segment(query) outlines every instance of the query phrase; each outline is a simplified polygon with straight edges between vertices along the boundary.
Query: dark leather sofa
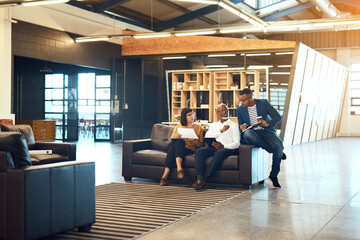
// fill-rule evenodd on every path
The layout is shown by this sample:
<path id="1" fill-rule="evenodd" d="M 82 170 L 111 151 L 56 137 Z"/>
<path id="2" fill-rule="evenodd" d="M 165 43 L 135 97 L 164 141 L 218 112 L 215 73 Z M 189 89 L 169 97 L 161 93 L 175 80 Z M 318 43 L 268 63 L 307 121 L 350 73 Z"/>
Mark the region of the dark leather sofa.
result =
<path id="1" fill-rule="evenodd" d="M 172 133 L 174 127 L 160 124 L 154 124 L 152 131 L 152 135 L 151 139 L 135 140 L 123 141 L 123 163 L 122 174 L 126 181 L 130 181 L 133 177 L 137 177 L 155 179 L 160 179 L 163 174 L 168 140 Z M 239 150 L 239 155 L 227 157 L 223 163 L 213 176 L 207 179 L 207 182 L 231 184 L 237 184 L 241 185 L 245 188 L 249 188 L 253 184 L 258 183 L 263 184 L 269 173 L 268 159 L 269 155 L 264 149 L 249 145 L 240 145 Z M 182 181 L 195 182 L 195 161 L 194 154 L 185 157 L 183 165 L 185 176 Z M 169 179 L 177 179 L 176 174 L 176 169 L 170 173 Z M 211 161 L 209 157 L 207 164 Z"/>
<path id="2" fill-rule="evenodd" d="M 33 165 L 28 150 L 28 146 L 24 136 L 18 132 L 0 132 L 0 239 L 18 240 L 23 239 L 37 239 L 76 228 L 80 231 L 89 231 L 92 225 L 95 221 L 95 164 L 92 162 L 84 162 L 68 161 L 76 159 L 76 147 L 65 143 L 63 147 L 59 146 L 63 143 L 58 143 L 54 145 L 53 151 L 64 159 L 64 161 L 57 159 L 58 163 L 48 163 L 56 160 L 43 160 L 36 158 L 34 162 L 38 165 Z M 51 143 L 44 143 L 50 145 L 36 144 L 32 147 L 45 147 L 45 149 L 49 149 Z M 60 153 L 66 154 L 63 157 Z"/>

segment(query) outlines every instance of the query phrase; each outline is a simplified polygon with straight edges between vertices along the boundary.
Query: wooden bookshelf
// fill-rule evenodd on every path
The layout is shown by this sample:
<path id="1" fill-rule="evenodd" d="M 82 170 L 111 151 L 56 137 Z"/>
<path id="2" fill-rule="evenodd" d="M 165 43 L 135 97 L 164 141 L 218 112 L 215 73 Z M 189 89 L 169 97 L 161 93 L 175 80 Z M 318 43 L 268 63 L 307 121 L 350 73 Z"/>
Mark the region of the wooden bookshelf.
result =
<path id="1" fill-rule="evenodd" d="M 183 108 L 188 107 L 192 108 L 196 114 L 199 120 L 218 121 L 216 110 L 217 105 L 224 102 L 229 108 L 231 120 L 237 123 L 236 110 L 239 104 L 239 90 L 250 86 L 250 87 L 254 92 L 254 97 L 259 98 L 259 87 L 260 75 L 259 71 L 252 70 L 240 71 L 226 71 L 204 72 L 186 72 L 184 69 L 184 72 L 176 72 L 172 73 L 172 95 L 171 108 L 172 114 L 171 118 L 172 122 L 178 122 Z M 234 81 L 236 74 L 237 76 L 238 81 Z"/>
<path id="2" fill-rule="evenodd" d="M 242 71 L 228 71 L 214 72 L 214 89 L 213 87 L 214 95 L 214 116 L 213 121 L 219 121 L 215 109 L 218 104 L 223 103 L 228 106 L 231 120 L 237 123 L 237 117 L 236 110 L 239 105 L 240 99 L 240 90 L 249 87 L 254 91 L 254 97 L 259 99 L 260 85 L 260 75 L 259 71 L 250 70 Z M 234 80 L 238 78 L 238 81 Z"/>
<path id="3" fill-rule="evenodd" d="M 172 110 L 172 115 L 171 120 L 174 122 L 179 120 L 182 108 L 189 107 L 193 109 L 197 116 L 197 119 L 203 120 L 207 120 L 212 121 L 213 117 L 213 113 L 209 110 L 213 108 L 213 98 L 212 93 L 210 89 L 212 85 L 212 72 L 177 72 L 172 74 L 172 100 L 171 104 Z"/>

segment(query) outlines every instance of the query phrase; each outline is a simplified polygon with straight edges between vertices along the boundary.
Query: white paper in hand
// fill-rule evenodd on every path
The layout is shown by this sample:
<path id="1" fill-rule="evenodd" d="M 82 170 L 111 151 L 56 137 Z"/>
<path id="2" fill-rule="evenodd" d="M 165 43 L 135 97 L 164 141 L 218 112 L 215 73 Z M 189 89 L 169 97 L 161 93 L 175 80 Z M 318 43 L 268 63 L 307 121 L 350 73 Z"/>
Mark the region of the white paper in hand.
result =
<path id="1" fill-rule="evenodd" d="M 181 138 L 187 138 L 194 139 L 198 139 L 198 137 L 195 132 L 193 128 L 177 128 L 178 133 L 181 134 Z"/>

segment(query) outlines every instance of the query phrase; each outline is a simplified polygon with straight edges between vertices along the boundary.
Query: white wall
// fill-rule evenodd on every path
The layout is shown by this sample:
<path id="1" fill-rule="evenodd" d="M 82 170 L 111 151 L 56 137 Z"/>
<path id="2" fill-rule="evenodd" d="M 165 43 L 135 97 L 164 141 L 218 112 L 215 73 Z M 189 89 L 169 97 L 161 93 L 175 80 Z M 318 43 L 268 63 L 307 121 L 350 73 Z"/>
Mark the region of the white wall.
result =
<path id="1" fill-rule="evenodd" d="M 8 8 L 0 8 L 0 119 L 5 118 L 15 118 L 11 113 L 11 59 L 12 61 L 11 54 L 11 23 L 9 19 L 9 13 Z"/>
<path id="2" fill-rule="evenodd" d="M 348 79 L 344 99 L 342 112 L 340 121 L 340 129 L 338 135 L 341 136 L 360 136 L 360 115 L 350 115 L 350 104 L 349 87 L 350 89 L 349 82 L 349 77 Z M 349 68 L 351 64 L 356 62 L 360 62 L 360 49 L 340 49 L 336 50 L 324 50 L 326 51 L 318 50 L 318 51 L 331 58 L 343 65 Z"/>

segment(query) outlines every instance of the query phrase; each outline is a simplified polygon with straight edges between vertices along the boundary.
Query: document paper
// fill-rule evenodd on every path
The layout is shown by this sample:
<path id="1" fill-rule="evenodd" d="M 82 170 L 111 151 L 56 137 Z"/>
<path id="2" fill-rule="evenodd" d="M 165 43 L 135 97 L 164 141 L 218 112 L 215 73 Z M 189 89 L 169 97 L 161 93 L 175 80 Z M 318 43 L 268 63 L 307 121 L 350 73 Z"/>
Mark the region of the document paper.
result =
<path id="1" fill-rule="evenodd" d="M 194 129 L 190 128 L 177 128 L 178 133 L 181 134 L 181 138 L 187 138 L 194 139 L 198 139 L 198 137 L 195 132 Z"/>

